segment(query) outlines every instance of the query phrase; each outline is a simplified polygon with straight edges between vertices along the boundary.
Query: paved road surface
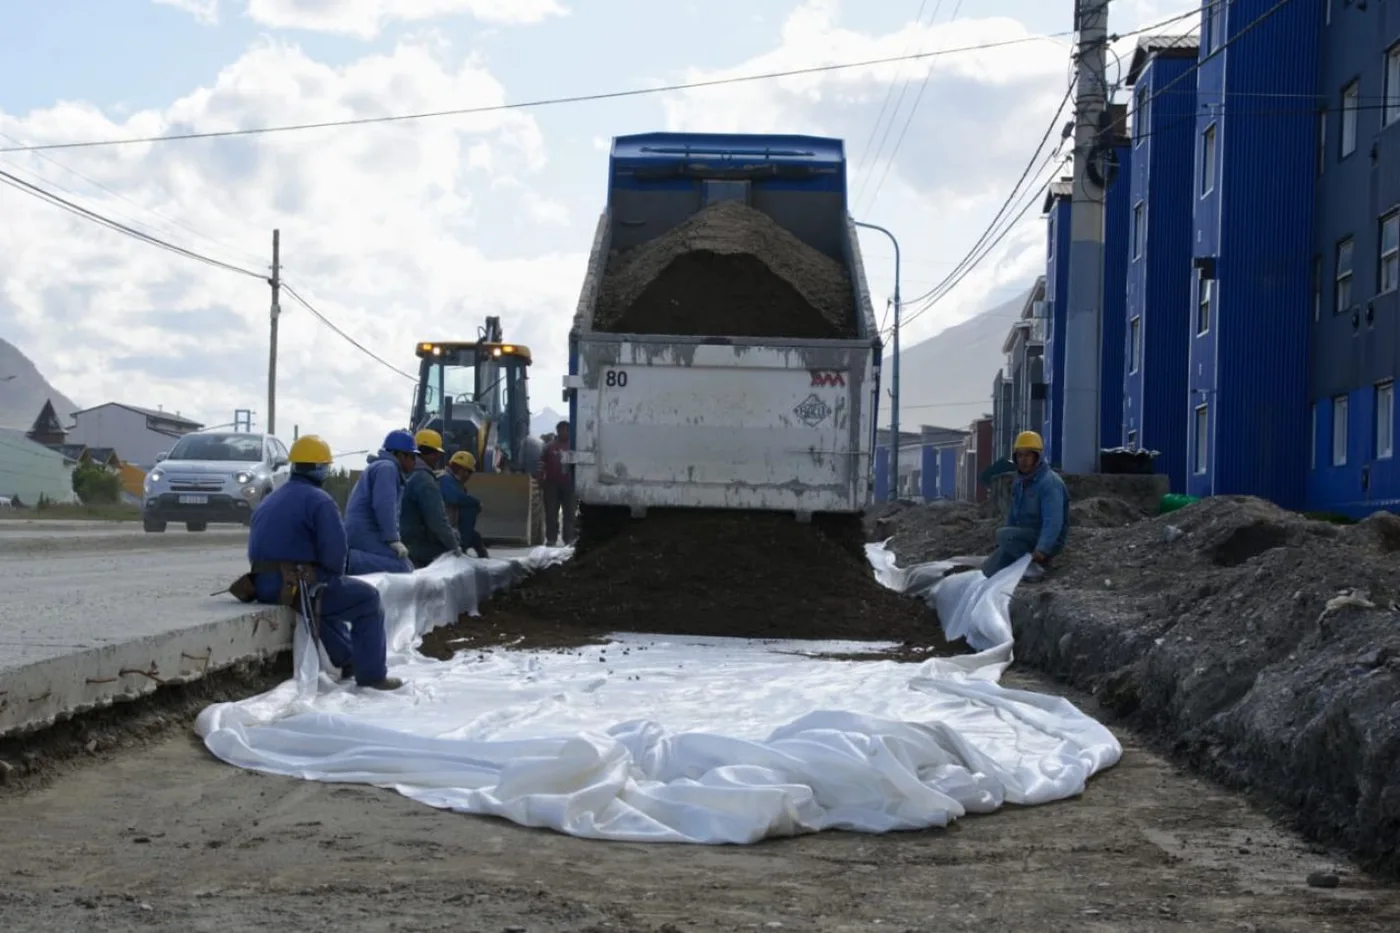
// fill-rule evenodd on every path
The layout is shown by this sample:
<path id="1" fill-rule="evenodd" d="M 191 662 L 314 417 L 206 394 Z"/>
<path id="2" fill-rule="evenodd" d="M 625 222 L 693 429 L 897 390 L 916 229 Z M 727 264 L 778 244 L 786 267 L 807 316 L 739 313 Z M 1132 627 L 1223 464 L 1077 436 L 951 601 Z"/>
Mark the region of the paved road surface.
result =
<path id="1" fill-rule="evenodd" d="M 209 549 L 244 545 L 247 539 L 247 529 L 237 525 L 211 525 L 206 532 L 188 532 L 181 526 L 172 526 L 167 532 L 159 534 L 146 533 L 138 522 L 74 522 L 0 520 L 0 555 L 25 554 L 50 553 L 56 551 L 89 551 L 142 549 L 165 550 L 186 548 Z"/>

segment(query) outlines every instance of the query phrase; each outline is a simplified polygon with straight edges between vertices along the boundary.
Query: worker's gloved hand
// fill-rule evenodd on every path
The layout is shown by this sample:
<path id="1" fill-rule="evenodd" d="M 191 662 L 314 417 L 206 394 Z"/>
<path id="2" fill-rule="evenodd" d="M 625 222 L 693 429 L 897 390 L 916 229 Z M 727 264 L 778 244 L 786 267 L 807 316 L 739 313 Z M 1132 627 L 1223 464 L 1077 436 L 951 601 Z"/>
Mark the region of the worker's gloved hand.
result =
<path id="1" fill-rule="evenodd" d="M 1031 556 L 1032 562 L 1038 565 L 1042 565 L 1046 564 L 1049 558 L 1043 553 L 1039 551 L 1035 551 Z"/>
<path id="2" fill-rule="evenodd" d="M 407 560 L 409 556 L 409 552 L 406 546 L 400 541 L 392 541 L 389 546 L 396 556 L 402 559 Z"/>

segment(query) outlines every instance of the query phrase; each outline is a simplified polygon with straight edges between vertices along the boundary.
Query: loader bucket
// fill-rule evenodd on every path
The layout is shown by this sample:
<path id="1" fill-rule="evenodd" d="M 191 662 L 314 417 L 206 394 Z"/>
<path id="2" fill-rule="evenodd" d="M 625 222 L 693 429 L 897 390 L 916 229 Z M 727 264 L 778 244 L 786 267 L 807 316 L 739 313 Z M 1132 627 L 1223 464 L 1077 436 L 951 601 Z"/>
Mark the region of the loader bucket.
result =
<path id="1" fill-rule="evenodd" d="M 544 513 L 542 496 L 537 483 L 528 474 L 488 473 L 475 473 L 471 478 L 467 489 L 481 501 L 482 509 L 477 521 L 477 529 L 487 544 L 523 547 L 534 547 L 544 543 Z"/>

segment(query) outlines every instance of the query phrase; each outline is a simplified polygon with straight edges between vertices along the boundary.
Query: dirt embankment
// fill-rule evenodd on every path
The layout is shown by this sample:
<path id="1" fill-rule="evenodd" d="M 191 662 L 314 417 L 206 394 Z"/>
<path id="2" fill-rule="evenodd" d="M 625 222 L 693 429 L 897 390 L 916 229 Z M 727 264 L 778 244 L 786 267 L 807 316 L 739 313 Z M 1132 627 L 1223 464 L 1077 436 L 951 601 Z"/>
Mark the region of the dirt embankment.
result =
<path id="1" fill-rule="evenodd" d="M 719 202 L 700 211 L 660 237 L 611 257 L 601 287 L 595 325 L 600 331 L 673 335 L 829 339 L 855 336 L 857 332 L 852 284 L 844 265 L 807 245 L 763 212 L 737 202 Z"/>
<path id="2" fill-rule="evenodd" d="M 1282 806 L 1311 836 L 1340 844 L 1378 871 L 1400 876 L 1400 614 L 1400 517 L 1385 512 L 1350 527 L 1305 519 L 1257 499 L 1215 496 L 1171 514 L 1120 524 L 1118 506 L 1091 508 L 1109 516 L 1098 528 L 1076 521 L 1069 547 L 1049 579 L 1020 586 L 1012 601 L 1017 659 L 1096 693 L 1104 709 L 1143 730 L 1203 772 Z M 969 506 L 891 509 L 883 527 L 903 563 L 961 553 L 982 534 L 987 553 L 996 520 Z"/>

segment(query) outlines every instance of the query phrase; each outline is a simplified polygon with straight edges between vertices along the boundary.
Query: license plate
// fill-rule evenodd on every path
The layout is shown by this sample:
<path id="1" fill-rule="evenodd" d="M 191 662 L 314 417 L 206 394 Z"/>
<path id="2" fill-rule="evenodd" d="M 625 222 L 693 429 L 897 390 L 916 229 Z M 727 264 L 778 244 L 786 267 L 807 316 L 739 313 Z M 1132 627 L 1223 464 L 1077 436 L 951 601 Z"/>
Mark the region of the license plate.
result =
<path id="1" fill-rule="evenodd" d="M 179 503 L 183 505 L 203 505 L 208 503 L 208 497 L 204 495 L 179 495 Z"/>

